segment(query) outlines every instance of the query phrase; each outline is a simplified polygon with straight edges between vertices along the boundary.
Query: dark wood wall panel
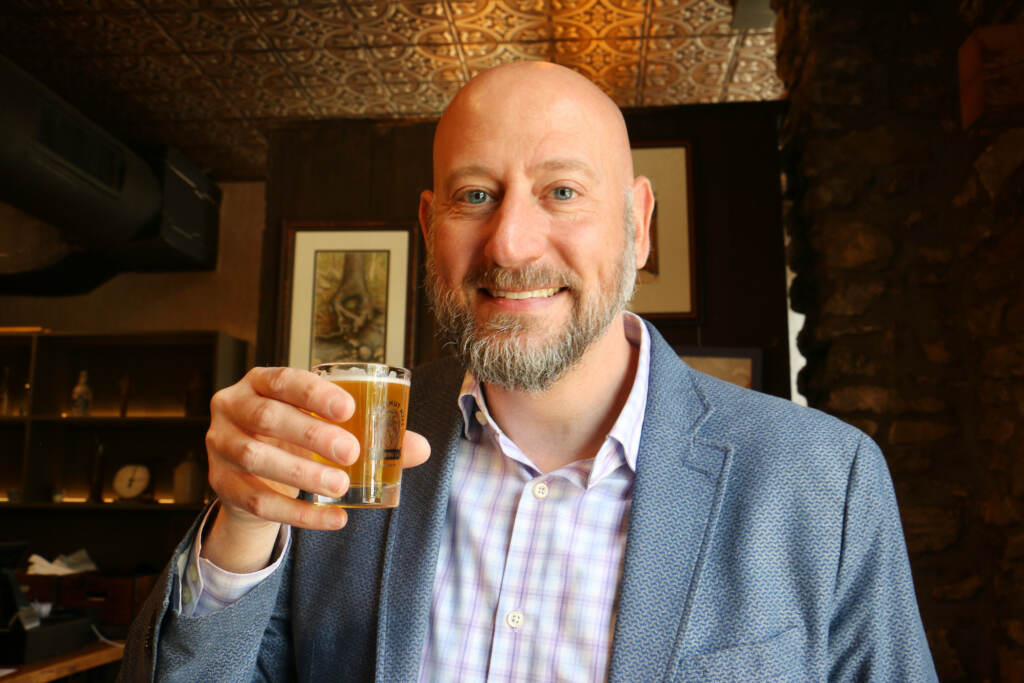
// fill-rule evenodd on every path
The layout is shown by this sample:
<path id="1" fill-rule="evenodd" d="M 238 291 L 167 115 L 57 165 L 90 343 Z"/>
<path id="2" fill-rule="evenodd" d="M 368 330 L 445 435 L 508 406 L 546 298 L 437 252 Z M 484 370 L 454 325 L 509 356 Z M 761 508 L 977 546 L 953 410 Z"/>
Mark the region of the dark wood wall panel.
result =
<path id="1" fill-rule="evenodd" d="M 686 322 L 658 321 L 657 325 L 671 343 L 698 346 L 757 347 L 764 354 L 762 387 L 766 392 L 789 397 L 789 374 L 783 240 L 781 227 L 776 122 L 782 106 L 777 103 L 693 106 L 629 111 L 626 117 L 632 139 L 637 142 L 687 140 L 692 144 L 700 320 Z M 407 221 L 415 225 L 419 191 L 432 185 L 431 152 L 433 123 L 388 124 L 370 121 L 342 120 L 295 125 L 273 132 L 267 188 L 267 228 L 264 237 L 258 363 L 275 363 L 279 361 L 281 225 L 289 220 Z M 418 297 L 414 364 L 436 356 L 440 350 L 433 338 L 434 325 L 422 296 Z M 422 283 L 422 257 L 418 277 Z M 422 256 L 422 239 L 416 238 Z"/>
<path id="2" fill-rule="evenodd" d="M 433 123 L 388 123 L 360 120 L 301 123 L 275 131 L 271 137 L 267 187 L 267 221 L 264 235 L 258 344 L 256 358 L 259 364 L 280 363 L 280 339 L 282 227 L 285 221 L 304 220 L 398 221 L 416 225 L 419 192 L 431 185 Z M 420 300 L 417 311 L 417 333 L 433 336 L 429 314 Z M 417 249 L 422 254 L 421 238 L 417 237 Z M 417 340 L 416 351 L 424 346 Z"/>
<path id="3" fill-rule="evenodd" d="M 628 111 L 625 119 L 633 143 L 684 140 L 691 143 L 700 319 L 694 322 L 656 322 L 658 328 L 672 344 L 696 346 L 757 347 L 763 352 L 762 391 L 790 398 L 785 261 L 781 208 L 777 123 L 783 104 L 778 102 L 682 106 Z"/>

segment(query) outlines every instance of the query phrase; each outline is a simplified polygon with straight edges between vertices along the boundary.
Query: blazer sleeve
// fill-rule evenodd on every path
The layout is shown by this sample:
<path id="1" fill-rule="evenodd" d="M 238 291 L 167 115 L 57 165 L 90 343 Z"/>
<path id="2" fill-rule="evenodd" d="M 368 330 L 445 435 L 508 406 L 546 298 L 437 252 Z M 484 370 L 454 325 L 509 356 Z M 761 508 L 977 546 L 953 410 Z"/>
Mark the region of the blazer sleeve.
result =
<path id="1" fill-rule="evenodd" d="M 194 544 L 198 526 L 198 521 L 178 547 L 129 631 L 119 677 L 123 681 L 287 681 L 295 679 L 293 651 L 289 635 L 288 590 L 292 563 L 290 555 L 283 561 L 281 567 L 236 602 L 219 611 L 198 617 L 183 617 L 178 612 L 182 587 L 181 573 Z"/>
<path id="2" fill-rule="evenodd" d="M 843 524 L 843 536 L 829 632 L 830 681 L 933 681 L 937 679 L 918 608 L 894 490 L 884 456 L 872 440 L 862 436 L 849 473 Z"/>

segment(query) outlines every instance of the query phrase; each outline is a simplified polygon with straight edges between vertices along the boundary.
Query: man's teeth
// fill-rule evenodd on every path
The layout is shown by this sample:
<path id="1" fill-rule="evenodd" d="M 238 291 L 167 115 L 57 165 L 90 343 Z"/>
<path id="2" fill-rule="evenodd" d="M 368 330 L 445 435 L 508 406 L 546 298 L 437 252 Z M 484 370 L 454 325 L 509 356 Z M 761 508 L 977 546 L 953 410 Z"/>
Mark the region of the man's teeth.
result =
<path id="1" fill-rule="evenodd" d="M 560 290 L 557 288 L 551 288 L 547 289 L 543 289 L 524 291 L 515 291 L 491 290 L 490 292 L 493 297 L 499 298 L 516 299 L 539 298 L 546 298 L 554 295 Z"/>

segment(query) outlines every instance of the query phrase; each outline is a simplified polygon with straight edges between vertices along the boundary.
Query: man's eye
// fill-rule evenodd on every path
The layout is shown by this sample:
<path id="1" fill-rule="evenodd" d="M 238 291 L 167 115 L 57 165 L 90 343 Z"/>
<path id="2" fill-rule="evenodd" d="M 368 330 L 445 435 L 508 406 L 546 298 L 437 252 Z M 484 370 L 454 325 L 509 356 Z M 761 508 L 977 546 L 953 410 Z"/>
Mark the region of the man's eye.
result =
<path id="1" fill-rule="evenodd" d="M 571 188 L 562 186 L 564 187 L 559 187 L 554 190 L 553 193 L 554 198 L 561 201 L 572 199 L 575 195 L 575 191 Z"/>
<path id="2" fill-rule="evenodd" d="M 471 204 L 480 204 L 484 203 L 489 199 L 489 195 L 484 190 L 471 190 L 465 194 L 465 200 Z"/>

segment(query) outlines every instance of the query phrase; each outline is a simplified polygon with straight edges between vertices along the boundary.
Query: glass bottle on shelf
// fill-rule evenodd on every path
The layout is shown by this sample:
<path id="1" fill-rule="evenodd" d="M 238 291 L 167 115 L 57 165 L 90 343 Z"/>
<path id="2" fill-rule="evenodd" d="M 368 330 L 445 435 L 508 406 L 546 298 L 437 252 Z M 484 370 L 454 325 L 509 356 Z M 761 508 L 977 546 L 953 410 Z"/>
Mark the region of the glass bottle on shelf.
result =
<path id="1" fill-rule="evenodd" d="M 0 417 L 4 417 L 9 414 L 10 406 L 10 393 L 9 388 L 10 368 L 6 365 L 3 369 L 2 379 L 0 379 Z"/>
<path id="2" fill-rule="evenodd" d="M 203 486 L 205 479 L 202 467 L 195 456 L 195 452 L 190 450 L 183 461 L 174 468 L 174 476 L 173 487 L 175 503 L 180 504 L 195 504 L 203 501 Z"/>
<path id="3" fill-rule="evenodd" d="M 88 416 L 90 412 L 92 400 L 92 392 L 87 382 L 88 376 L 86 369 L 79 372 L 78 382 L 72 391 L 71 398 L 71 414 L 74 416 Z"/>

